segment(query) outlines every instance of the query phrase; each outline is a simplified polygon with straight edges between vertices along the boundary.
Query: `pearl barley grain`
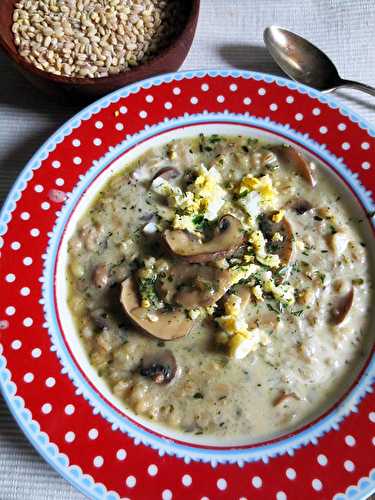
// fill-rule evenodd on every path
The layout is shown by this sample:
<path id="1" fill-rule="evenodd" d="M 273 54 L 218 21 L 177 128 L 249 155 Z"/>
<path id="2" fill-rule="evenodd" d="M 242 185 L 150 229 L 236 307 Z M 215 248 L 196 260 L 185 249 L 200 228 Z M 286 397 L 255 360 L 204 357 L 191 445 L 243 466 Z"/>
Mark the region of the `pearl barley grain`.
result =
<path id="1" fill-rule="evenodd" d="M 40 0 L 33 2 L 29 0 L 20 0 L 14 8 L 12 30 L 17 48 L 21 56 L 38 68 L 53 74 L 82 78 L 100 78 L 126 71 L 151 59 L 171 42 L 181 31 L 187 19 L 188 9 L 177 0 L 130 0 L 123 2 L 116 0 L 108 0 L 102 3 L 95 0 Z"/>

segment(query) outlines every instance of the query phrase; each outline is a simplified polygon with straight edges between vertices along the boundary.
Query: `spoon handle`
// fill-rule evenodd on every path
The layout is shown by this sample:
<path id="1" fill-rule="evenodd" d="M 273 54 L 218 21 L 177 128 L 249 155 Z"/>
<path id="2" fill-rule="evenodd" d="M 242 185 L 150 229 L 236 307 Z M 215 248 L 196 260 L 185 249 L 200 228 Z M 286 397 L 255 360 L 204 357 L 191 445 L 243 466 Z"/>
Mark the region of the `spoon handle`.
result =
<path id="1" fill-rule="evenodd" d="M 366 93 L 375 97 L 375 88 L 371 86 L 359 82 L 348 80 L 342 80 L 340 85 L 349 87 Z"/>

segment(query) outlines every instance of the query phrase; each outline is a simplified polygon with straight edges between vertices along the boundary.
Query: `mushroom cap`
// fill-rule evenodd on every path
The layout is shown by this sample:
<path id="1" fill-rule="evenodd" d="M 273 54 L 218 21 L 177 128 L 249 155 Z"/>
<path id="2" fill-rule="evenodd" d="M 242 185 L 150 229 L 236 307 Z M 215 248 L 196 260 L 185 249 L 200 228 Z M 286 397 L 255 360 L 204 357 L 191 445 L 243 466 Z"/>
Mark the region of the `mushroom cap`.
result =
<path id="1" fill-rule="evenodd" d="M 134 278 L 130 277 L 123 282 L 120 299 L 125 312 L 133 323 L 147 333 L 159 339 L 166 340 L 178 339 L 187 335 L 193 326 L 193 321 L 185 315 L 184 311 L 178 308 L 171 311 L 156 311 L 154 314 L 158 317 L 158 321 L 151 321 L 147 315 L 148 309 L 141 308 L 136 285 Z"/>
<path id="2" fill-rule="evenodd" d="M 299 174 L 304 178 L 309 185 L 313 188 L 316 186 L 316 180 L 313 174 L 309 163 L 299 151 L 295 148 L 291 146 L 287 145 L 276 145 L 271 148 L 278 158 L 281 163 L 285 163 L 287 167 L 288 166 L 294 167 Z"/>
<path id="3" fill-rule="evenodd" d="M 292 207 L 297 213 L 298 215 L 302 215 L 306 212 L 308 212 L 312 210 L 313 209 L 313 205 L 308 201 L 302 198 L 298 198 L 293 204 Z"/>
<path id="4" fill-rule="evenodd" d="M 188 309 L 193 309 L 199 307 L 207 307 L 216 303 L 226 292 L 231 285 L 231 276 L 229 270 L 223 270 L 207 265 L 192 264 L 188 266 L 184 264 L 180 263 L 171 268 L 168 278 L 161 283 L 160 288 L 161 294 L 165 297 L 167 301 L 174 302 Z"/>
<path id="5" fill-rule="evenodd" d="M 173 179 L 177 178 L 180 174 L 180 172 L 174 167 L 170 166 L 168 167 L 164 167 L 162 168 L 157 172 L 156 173 L 152 179 L 153 182 L 157 177 L 162 177 L 167 180 Z"/>
<path id="6" fill-rule="evenodd" d="M 177 370 L 177 363 L 173 354 L 170 350 L 167 349 L 147 354 L 142 358 L 139 371 L 141 375 L 152 379 L 156 384 L 167 384 L 175 377 Z"/>
<path id="7" fill-rule="evenodd" d="M 331 311 L 331 319 L 333 324 L 338 325 L 342 323 L 346 318 L 353 304 L 354 298 L 354 287 L 351 287 L 350 291 L 343 296 L 339 298 L 336 304 Z"/>
<path id="8" fill-rule="evenodd" d="M 190 263 L 203 263 L 218 260 L 230 256 L 240 247 L 244 240 L 244 235 L 242 231 L 242 224 L 237 218 L 231 215 L 224 215 L 220 220 L 210 241 L 203 242 L 197 237 L 183 230 L 166 230 L 164 233 L 164 240 L 172 253 Z"/>

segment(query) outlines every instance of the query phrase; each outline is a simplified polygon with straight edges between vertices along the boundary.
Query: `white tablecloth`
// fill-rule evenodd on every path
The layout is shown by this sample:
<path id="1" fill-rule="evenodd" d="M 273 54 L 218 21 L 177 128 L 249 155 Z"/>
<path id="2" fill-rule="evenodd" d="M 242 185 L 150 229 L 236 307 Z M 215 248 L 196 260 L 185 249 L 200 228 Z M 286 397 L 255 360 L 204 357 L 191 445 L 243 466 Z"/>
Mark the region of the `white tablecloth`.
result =
<path id="1" fill-rule="evenodd" d="M 187 69 L 232 67 L 281 74 L 266 52 L 262 39 L 263 30 L 267 25 L 276 24 L 287 27 L 306 36 L 328 53 L 336 63 L 341 73 L 347 78 L 360 80 L 375 86 L 375 52 L 374 48 L 375 0 L 201 0 L 202 7 L 198 28 L 193 46 L 183 68 Z M 61 107 L 48 101 L 28 84 L 0 54 L 0 203 L 18 174 L 34 151 L 54 130 L 75 113 L 76 109 Z M 0 500 L 37 500 L 78 499 L 83 497 L 53 471 L 32 448 L 14 422 L 0 397 Z M 353 92 L 343 91 L 338 94 L 343 101 L 369 120 L 375 122 L 375 98 Z"/>

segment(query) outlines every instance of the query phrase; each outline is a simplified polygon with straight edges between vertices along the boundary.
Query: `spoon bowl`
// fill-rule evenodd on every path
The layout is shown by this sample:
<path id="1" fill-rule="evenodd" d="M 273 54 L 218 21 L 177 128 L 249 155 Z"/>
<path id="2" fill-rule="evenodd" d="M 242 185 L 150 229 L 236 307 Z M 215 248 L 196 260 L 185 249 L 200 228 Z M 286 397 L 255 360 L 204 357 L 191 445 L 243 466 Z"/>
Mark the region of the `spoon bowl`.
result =
<path id="1" fill-rule="evenodd" d="M 336 67 L 329 57 L 317 47 L 307 40 L 300 36 L 283 28 L 276 26 L 270 26 L 265 29 L 264 34 L 264 42 L 270 54 L 283 71 L 291 78 L 299 82 L 312 87 L 323 92 L 329 92 L 339 87 L 344 86 L 354 88 L 375 96 L 375 89 L 367 85 L 355 81 L 345 80 L 341 78 Z"/>

